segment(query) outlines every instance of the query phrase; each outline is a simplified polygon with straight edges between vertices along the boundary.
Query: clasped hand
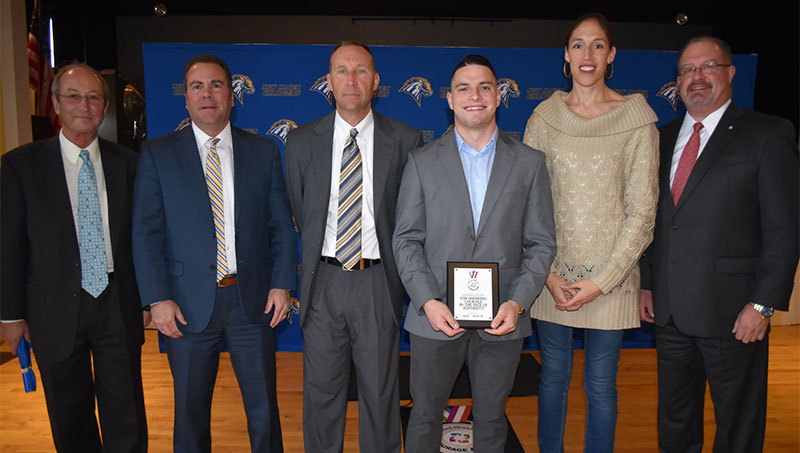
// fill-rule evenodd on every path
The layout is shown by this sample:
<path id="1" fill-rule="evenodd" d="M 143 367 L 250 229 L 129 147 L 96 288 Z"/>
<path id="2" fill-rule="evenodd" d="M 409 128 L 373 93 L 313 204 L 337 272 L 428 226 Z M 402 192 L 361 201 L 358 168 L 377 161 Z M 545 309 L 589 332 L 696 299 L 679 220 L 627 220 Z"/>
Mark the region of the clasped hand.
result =
<path id="1" fill-rule="evenodd" d="M 600 288 L 589 279 L 580 280 L 574 283 L 569 283 L 562 277 L 551 272 L 546 281 L 546 286 L 556 302 L 555 306 L 558 310 L 567 311 L 575 311 L 581 308 L 581 306 L 592 301 L 603 293 Z"/>

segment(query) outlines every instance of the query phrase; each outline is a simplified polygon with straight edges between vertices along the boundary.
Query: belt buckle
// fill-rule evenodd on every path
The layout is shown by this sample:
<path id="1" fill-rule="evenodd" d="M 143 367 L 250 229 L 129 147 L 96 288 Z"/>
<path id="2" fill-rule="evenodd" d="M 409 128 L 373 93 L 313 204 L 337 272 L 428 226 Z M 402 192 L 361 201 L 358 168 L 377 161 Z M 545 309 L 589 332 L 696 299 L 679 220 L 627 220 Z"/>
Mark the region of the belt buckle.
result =
<path id="1" fill-rule="evenodd" d="M 342 263 L 342 270 L 345 272 L 353 272 L 357 270 L 364 270 L 365 268 L 365 259 L 360 259 L 352 268 L 348 269 L 345 268 L 344 263 Z"/>

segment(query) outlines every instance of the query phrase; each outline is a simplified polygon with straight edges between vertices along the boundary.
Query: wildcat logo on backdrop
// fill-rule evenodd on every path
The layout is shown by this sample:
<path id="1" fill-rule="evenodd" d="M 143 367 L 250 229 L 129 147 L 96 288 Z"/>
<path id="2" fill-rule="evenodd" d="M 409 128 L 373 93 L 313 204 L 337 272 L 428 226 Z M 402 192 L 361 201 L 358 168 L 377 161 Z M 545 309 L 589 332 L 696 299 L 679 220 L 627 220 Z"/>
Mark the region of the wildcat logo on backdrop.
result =
<path id="1" fill-rule="evenodd" d="M 300 311 L 300 303 L 298 299 L 291 297 L 290 300 L 290 306 L 289 310 L 287 314 L 287 320 L 291 325 L 293 322 L 293 315 L 299 315 Z"/>
<path id="2" fill-rule="evenodd" d="M 247 76 L 242 74 L 233 74 L 232 77 L 232 86 L 234 95 L 237 100 L 243 105 L 243 100 L 244 94 L 252 94 L 256 91 L 253 83 L 251 79 Z"/>
<path id="3" fill-rule="evenodd" d="M 191 123 L 191 119 L 192 118 L 188 117 L 184 119 L 183 119 L 174 130 L 175 131 L 181 130 L 182 129 L 190 125 Z"/>
<path id="4" fill-rule="evenodd" d="M 679 92 L 677 82 L 673 81 L 666 84 L 658 91 L 657 96 L 663 98 L 669 102 L 675 112 L 677 109 L 677 102 L 679 98 Z"/>
<path id="5" fill-rule="evenodd" d="M 333 105 L 332 100 L 332 93 L 328 84 L 326 74 L 316 79 L 316 80 L 309 90 L 320 94 L 326 98 L 327 102 L 331 105 Z"/>
<path id="6" fill-rule="evenodd" d="M 421 96 L 429 97 L 432 96 L 433 92 L 430 82 L 426 79 L 422 77 L 413 77 L 408 79 L 398 91 L 407 94 L 413 98 L 418 106 L 421 107 Z"/>
<path id="7" fill-rule="evenodd" d="M 507 78 L 502 78 L 497 81 L 497 88 L 501 95 L 501 101 L 506 108 L 508 108 L 508 102 L 509 98 L 516 98 L 520 96 L 520 90 L 518 85 L 513 79 Z"/>
<path id="8" fill-rule="evenodd" d="M 446 135 L 449 132 L 454 128 L 454 124 L 450 124 L 446 130 L 442 133 L 442 136 Z"/>
<path id="9" fill-rule="evenodd" d="M 285 145 L 288 132 L 298 127 L 294 121 L 287 119 L 280 119 L 272 124 L 266 133 L 266 135 L 270 135 L 278 138 Z"/>

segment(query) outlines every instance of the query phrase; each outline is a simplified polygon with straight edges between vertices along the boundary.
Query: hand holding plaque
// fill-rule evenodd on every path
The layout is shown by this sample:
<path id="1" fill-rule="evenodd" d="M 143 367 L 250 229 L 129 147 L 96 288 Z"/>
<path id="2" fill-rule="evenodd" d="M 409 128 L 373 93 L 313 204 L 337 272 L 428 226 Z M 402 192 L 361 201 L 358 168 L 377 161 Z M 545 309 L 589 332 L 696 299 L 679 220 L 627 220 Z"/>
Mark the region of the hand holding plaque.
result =
<path id="1" fill-rule="evenodd" d="M 477 262 L 448 262 L 448 288 L 447 303 L 454 317 L 461 327 L 468 328 L 491 328 L 491 323 L 498 311 L 499 288 L 499 263 Z"/>

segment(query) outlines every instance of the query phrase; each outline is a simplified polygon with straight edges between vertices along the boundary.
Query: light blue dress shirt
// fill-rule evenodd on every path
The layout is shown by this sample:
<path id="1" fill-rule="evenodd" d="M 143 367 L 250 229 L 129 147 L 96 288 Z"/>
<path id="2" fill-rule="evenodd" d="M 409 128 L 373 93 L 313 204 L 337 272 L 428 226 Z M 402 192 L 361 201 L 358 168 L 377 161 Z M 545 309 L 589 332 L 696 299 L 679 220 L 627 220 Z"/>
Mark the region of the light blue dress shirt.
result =
<path id="1" fill-rule="evenodd" d="M 497 133 L 497 127 L 495 130 L 489 142 L 481 150 L 477 150 L 469 145 L 463 140 L 454 128 L 454 131 L 469 193 L 473 216 L 474 228 L 476 234 L 478 229 L 483 205 L 495 154 Z"/>

